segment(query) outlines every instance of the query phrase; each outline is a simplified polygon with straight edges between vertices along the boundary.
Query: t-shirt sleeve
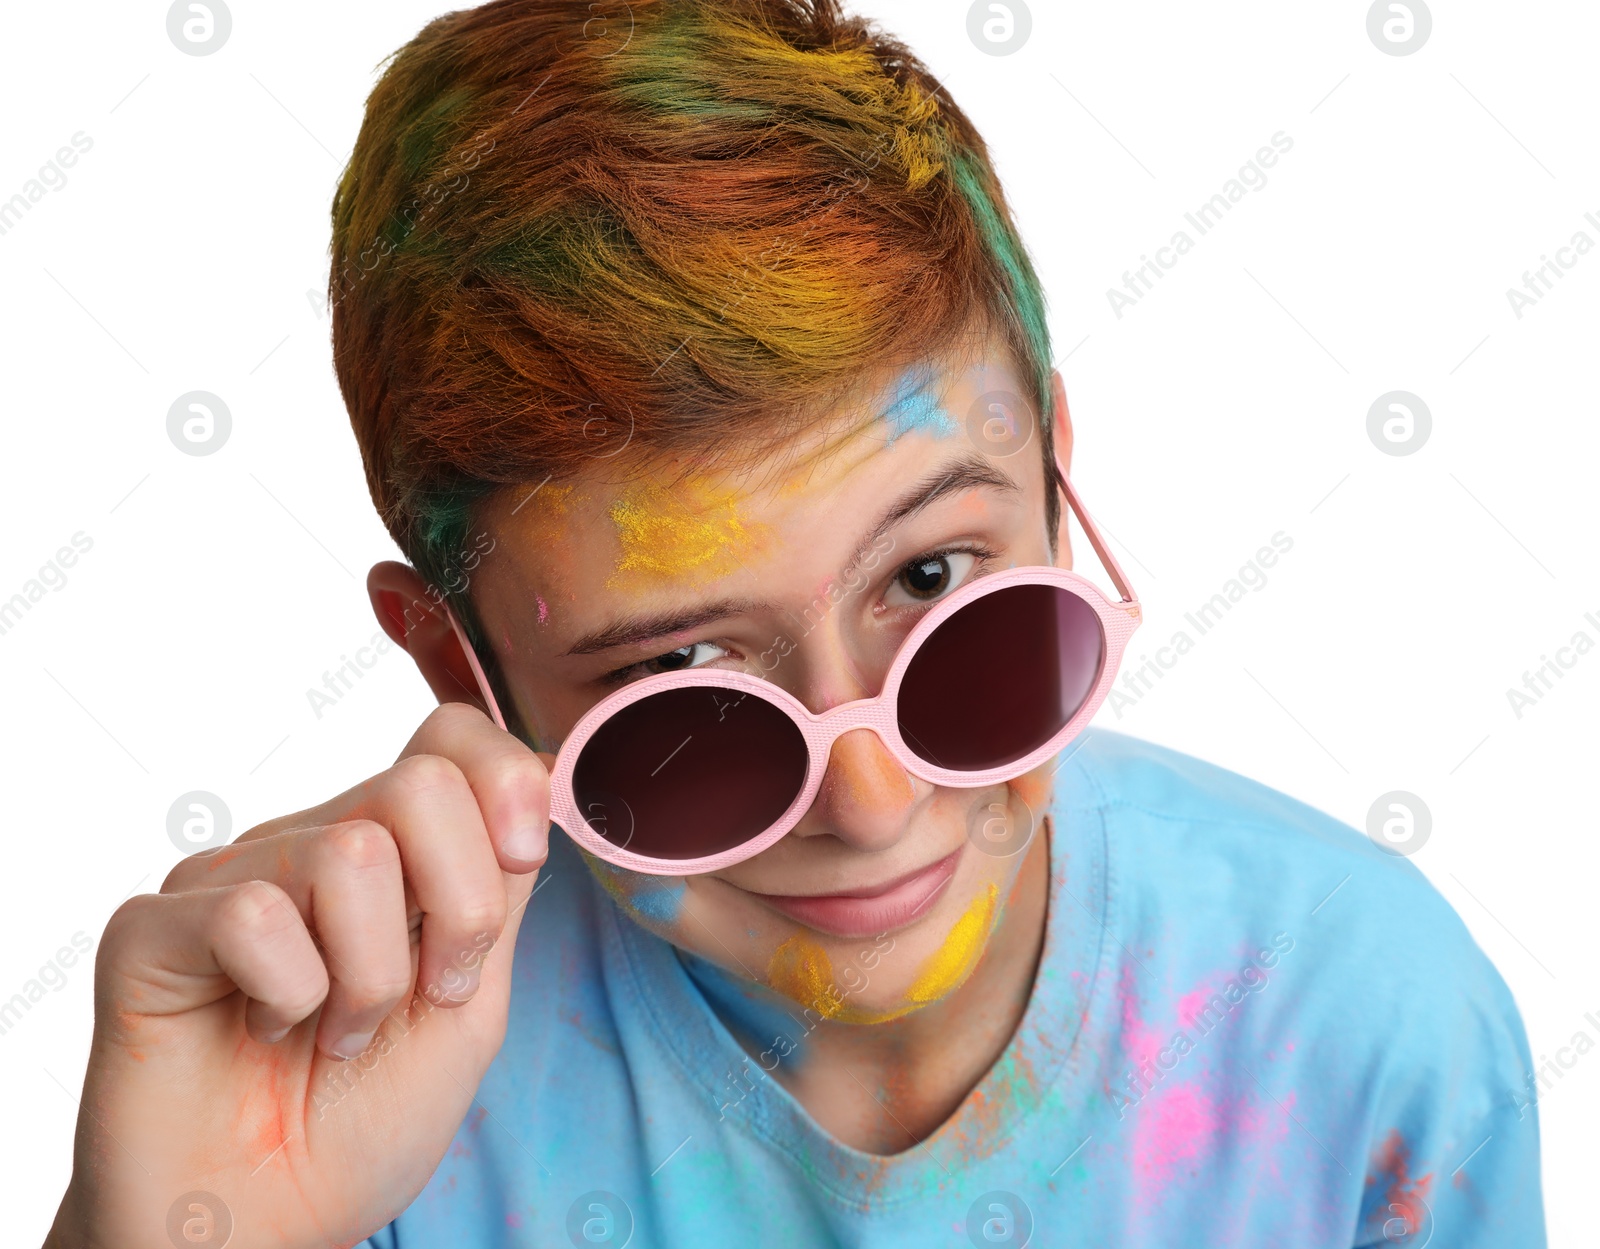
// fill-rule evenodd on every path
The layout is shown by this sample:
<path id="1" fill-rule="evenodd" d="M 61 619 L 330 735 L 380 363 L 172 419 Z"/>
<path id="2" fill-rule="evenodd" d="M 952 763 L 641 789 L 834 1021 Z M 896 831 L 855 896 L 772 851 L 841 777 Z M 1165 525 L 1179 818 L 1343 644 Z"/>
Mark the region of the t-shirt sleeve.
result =
<path id="1" fill-rule="evenodd" d="M 1362 1218 L 1354 1244 L 1360 1249 L 1435 1246 L 1451 1249 L 1542 1249 L 1547 1244 L 1542 1202 L 1536 1085 L 1529 1083 L 1533 1066 L 1523 1025 L 1508 989 L 1484 956 L 1463 932 L 1464 941 L 1437 951 L 1432 991 L 1403 1007 L 1390 1032 L 1365 1166 Z"/>

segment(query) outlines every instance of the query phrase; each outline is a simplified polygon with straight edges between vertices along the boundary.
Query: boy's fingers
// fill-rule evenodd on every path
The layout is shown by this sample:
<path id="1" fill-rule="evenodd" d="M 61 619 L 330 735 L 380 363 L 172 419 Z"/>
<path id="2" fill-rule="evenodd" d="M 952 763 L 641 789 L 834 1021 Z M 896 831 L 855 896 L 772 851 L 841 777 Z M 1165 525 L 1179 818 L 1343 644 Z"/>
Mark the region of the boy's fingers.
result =
<path id="1" fill-rule="evenodd" d="M 317 1045 L 325 1053 L 337 1058 L 351 1058 L 363 1052 L 381 1021 L 406 997 L 412 982 L 411 945 L 400 853 L 387 828 L 370 821 L 351 821 L 304 838 L 309 867 L 311 924 L 323 947 L 331 987 L 317 1026 Z"/>
<path id="2" fill-rule="evenodd" d="M 297 828 L 235 844 L 180 862 L 164 889 L 196 888 L 202 883 L 266 877 L 281 884 L 324 939 L 345 931 L 364 952 L 362 931 L 377 922 L 376 912 L 348 918 L 337 915 L 334 899 L 361 895 L 377 887 L 386 869 L 378 840 L 340 830 L 362 827 L 378 830 L 397 852 L 402 887 L 408 889 L 422 923 L 416 988 L 439 1005 L 460 1005 L 475 993 L 482 955 L 498 938 L 509 908 L 526 897 L 527 870 L 519 876 L 504 876 L 489 840 L 477 800 L 459 767 L 440 755 L 414 754 L 350 792 L 359 797 L 355 811 L 328 827 Z M 392 907 L 378 930 L 389 932 L 381 958 L 409 957 L 408 944 L 393 933 L 392 883 L 381 886 Z M 397 968 L 386 965 L 374 983 L 392 990 Z M 358 992 L 362 1007 L 353 1013 L 365 1019 L 377 1005 Z M 375 877 L 365 885 L 332 877 L 365 873 Z M 354 987 L 336 965 L 329 968 L 343 988 Z M 344 1039 L 329 1033 L 318 1037 L 326 1048 Z M 330 955 L 352 957 L 330 944 Z M 332 849 L 323 844 L 332 837 L 342 841 Z M 314 900 L 319 891 L 329 896 L 323 905 Z M 336 1005 L 347 1002 L 342 990 Z"/>
<path id="3" fill-rule="evenodd" d="M 388 829 L 372 820 L 351 820 L 324 828 L 302 828 L 183 860 L 162 886 L 164 892 L 181 892 L 271 879 L 317 939 L 330 984 L 317 1029 L 317 1044 L 324 1053 L 342 1059 L 362 1053 L 371 1034 L 411 988 L 411 937 L 400 851 Z M 261 1012 L 252 1007 L 247 1015 L 252 1025 Z"/>
<path id="4" fill-rule="evenodd" d="M 270 1040 L 314 1012 L 328 993 L 328 980 L 323 962 L 297 909 L 282 890 L 259 880 L 176 894 L 145 894 L 129 900 L 114 914 L 102 942 L 103 955 L 97 964 L 97 982 L 110 996 L 120 1017 L 173 1015 L 212 1004 L 239 989 L 256 1004 L 248 1016 L 257 1040 Z"/>
<path id="5" fill-rule="evenodd" d="M 500 729 L 475 708 L 463 703 L 448 703 L 436 708 L 418 729 L 402 753 L 401 760 L 416 754 L 435 754 L 449 759 L 460 769 L 477 800 L 502 870 L 512 874 L 526 873 L 542 865 L 547 855 L 549 819 L 549 778 L 546 763 L 519 740 Z"/>
<path id="6" fill-rule="evenodd" d="M 405 879 L 422 914 L 421 942 L 416 988 L 440 1005 L 457 1005 L 469 999 L 477 987 L 481 955 L 498 939 L 508 911 L 507 883 L 491 844 L 477 800 L 458 765 L 438 754 L 417 754 L 406 757 L 363 787 L 367 791 L 366 816 L 386 826 L 398 847 Z"/>
<path id="7" fill-rule="evenodd" d="M 418 989 L 447 1007 L 465 1003 L 477 987 L 481 953 L 498 938 L 509 907 L 522 900 L 522 894 L 507 902 L 511 879 L 503 875 L 474 794 L 460 768 L 442 755 L 408 755 L 391 768 L 306 814 L 335 814 L 330 825 L 365 819 L 388 829 L 400 854 L 400 868 L 422 917 L 422 946 L 418 962 Z M 285 878 L 297 893 L 293 858 L 279 863 L 273 850 L 284 833 L 262 837 L 261 830 L 251 830 L 252 841 L 240 841 L 212 854 L 220 859 L 230 851 L 243 851 L 271 879 Z M 229 860 L 218 872 L 249 870 L 240 860 Z"/>

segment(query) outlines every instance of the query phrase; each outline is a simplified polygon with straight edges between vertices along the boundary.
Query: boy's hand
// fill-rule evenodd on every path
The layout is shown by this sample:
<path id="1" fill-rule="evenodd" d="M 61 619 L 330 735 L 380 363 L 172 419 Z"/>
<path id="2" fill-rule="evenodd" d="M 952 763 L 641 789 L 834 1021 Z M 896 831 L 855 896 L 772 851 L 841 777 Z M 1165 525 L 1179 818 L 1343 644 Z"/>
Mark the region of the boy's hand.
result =
<path id="1" fill-rule="evenodd" d="M 419 1193 L 445 1151 L 505 1033 L 515 936 L 548 847 L 548 763 L 472 707 L 450 702 L 431 712 L 393 767 L 317 807 L 258 826 L 230 845 L 183 860 L 156 894 L 131 898 L 112 916 L 97 954 L 95 1029 L 77 1130 L 74 1173 L 48 1245 L 170 1249 L 169 1217 L 179 1244 L 222 1244 L 225 1222 L 233 1223 L 229 1248 L 349 1245 L 386 1224 Z"/>

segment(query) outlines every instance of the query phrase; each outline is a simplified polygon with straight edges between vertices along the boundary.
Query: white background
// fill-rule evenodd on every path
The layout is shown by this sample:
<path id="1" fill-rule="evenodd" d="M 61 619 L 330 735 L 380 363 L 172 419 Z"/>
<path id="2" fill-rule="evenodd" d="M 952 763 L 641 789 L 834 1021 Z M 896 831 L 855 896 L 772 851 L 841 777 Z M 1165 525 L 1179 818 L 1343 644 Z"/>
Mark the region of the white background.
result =
<path id="1" fill-rule="evenodd" d="M 1581 628 L 1600 643 L 1600 563 L 1595 556 L 1597 249 L 1518 319 L 1505 293 L 1581 228 L 1597 243 L 1600 8 L 1588 3 L 1434 3 L 1432 36 L 1414 55 L 1387 56 L 1369 40 L 1362 3 L 1034 3 L 1032 37 L 1011 56 L 982 54 L 968 38 L 964 2 L 876 0 L 868 7 L 923 55 L 986 134 L 1043 276 L 1078 433 L 1074 478 L 1115 539 L 1149 613 L 1131 661 L 1165 640 L 1278 530 L 1294 549 L 1137 704 L 1101 721 L 1240 770 L 1363 827 L 1374 799 L 1397 788 L 1424 799 L 1434 831 L 1414 860 L 1449 898 L 1516 992 L 1537 1062 L 1583 1030 L 1600 1040 L 1593 840 L 1600 650 L 1518 718 L 1505 693 Z M 6 376 L 0 601 L 81 530 L 93 547 L 0 642 L 7 819 L 0 927 L 0 1001 L 17 991 L 80 930 L 92 941 L 125 895 L 156 888 L 179 854 L 166 835 L 167 808 L 186 790 L 214 791 L 232 811 L 234 831 L 327 797 L 390 762 L 431 701 L 409 662 L 393 650 L 319 720 L 305 692 L 373 636 L 364 570 L 395 553 L 371 506 L 330 364 L 325 289 L 329 200 L 379 63 L 443 6 L 279 0 L 235 4 L 229 42 L 209 57 L 176 51 L 160 3 L 13 6 L 0 47 L 0 199 L 11 197 L 79 130 L 94 146 L 0 241 L 0 341 Z M 82 963 L 0 1039 L 8 1241 L 38 1243 L 64 1184 L 91 1023 L 91 971 Z M 1553 1244 L 1590 1243 L 1600 1057 L 1584 1057 L 1542 1099 L 1544 1173 Z M 1106 295 L 1279 130 L 1294 142 L 1269 175 L 1120 319 Z M 233 416 L 230 440 L 213 456 L 180 455 L 165 432 L 172 400 L 197 388 L 223 396 Z M 1415 455 L 1383 455 L 1366 434 L 1369 405 L 1396 388 L 1417 393 L 1432 411 L 1432 436 Z"/>

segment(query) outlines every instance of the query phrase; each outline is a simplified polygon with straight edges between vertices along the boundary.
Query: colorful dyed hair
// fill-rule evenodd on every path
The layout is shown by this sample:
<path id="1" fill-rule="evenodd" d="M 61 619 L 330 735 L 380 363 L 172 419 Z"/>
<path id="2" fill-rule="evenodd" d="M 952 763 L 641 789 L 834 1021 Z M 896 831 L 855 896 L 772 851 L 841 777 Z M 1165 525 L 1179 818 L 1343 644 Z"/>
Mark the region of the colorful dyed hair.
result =
<path id="1" fill-rule="evenodd" d="M 419 573 L 450 594 L 481 654 L 488 656 L 455 564 L 473 549 L 476 509 L 495 490 L 575 477 L 620 447 L 627 458 L 684 454 L 729 465 L 773 455 L 874 369 L 906 365 L 959 345 L 974 326 L 999 330 L 1034 389 L 1045 461 L 1050 464 L 1050 351 L 1042 292 L 978 132 L 911 51 L 864 19 L 843 15 L 836 0 L 497 0 L 436 18 L 386 62 L 333 201 L 330 291 L 335 369 L 363 456 L 370 492 L 387 527 Z M 1048 520 L 1053 534 L 1058 496 L 1051 489 Z"/>

